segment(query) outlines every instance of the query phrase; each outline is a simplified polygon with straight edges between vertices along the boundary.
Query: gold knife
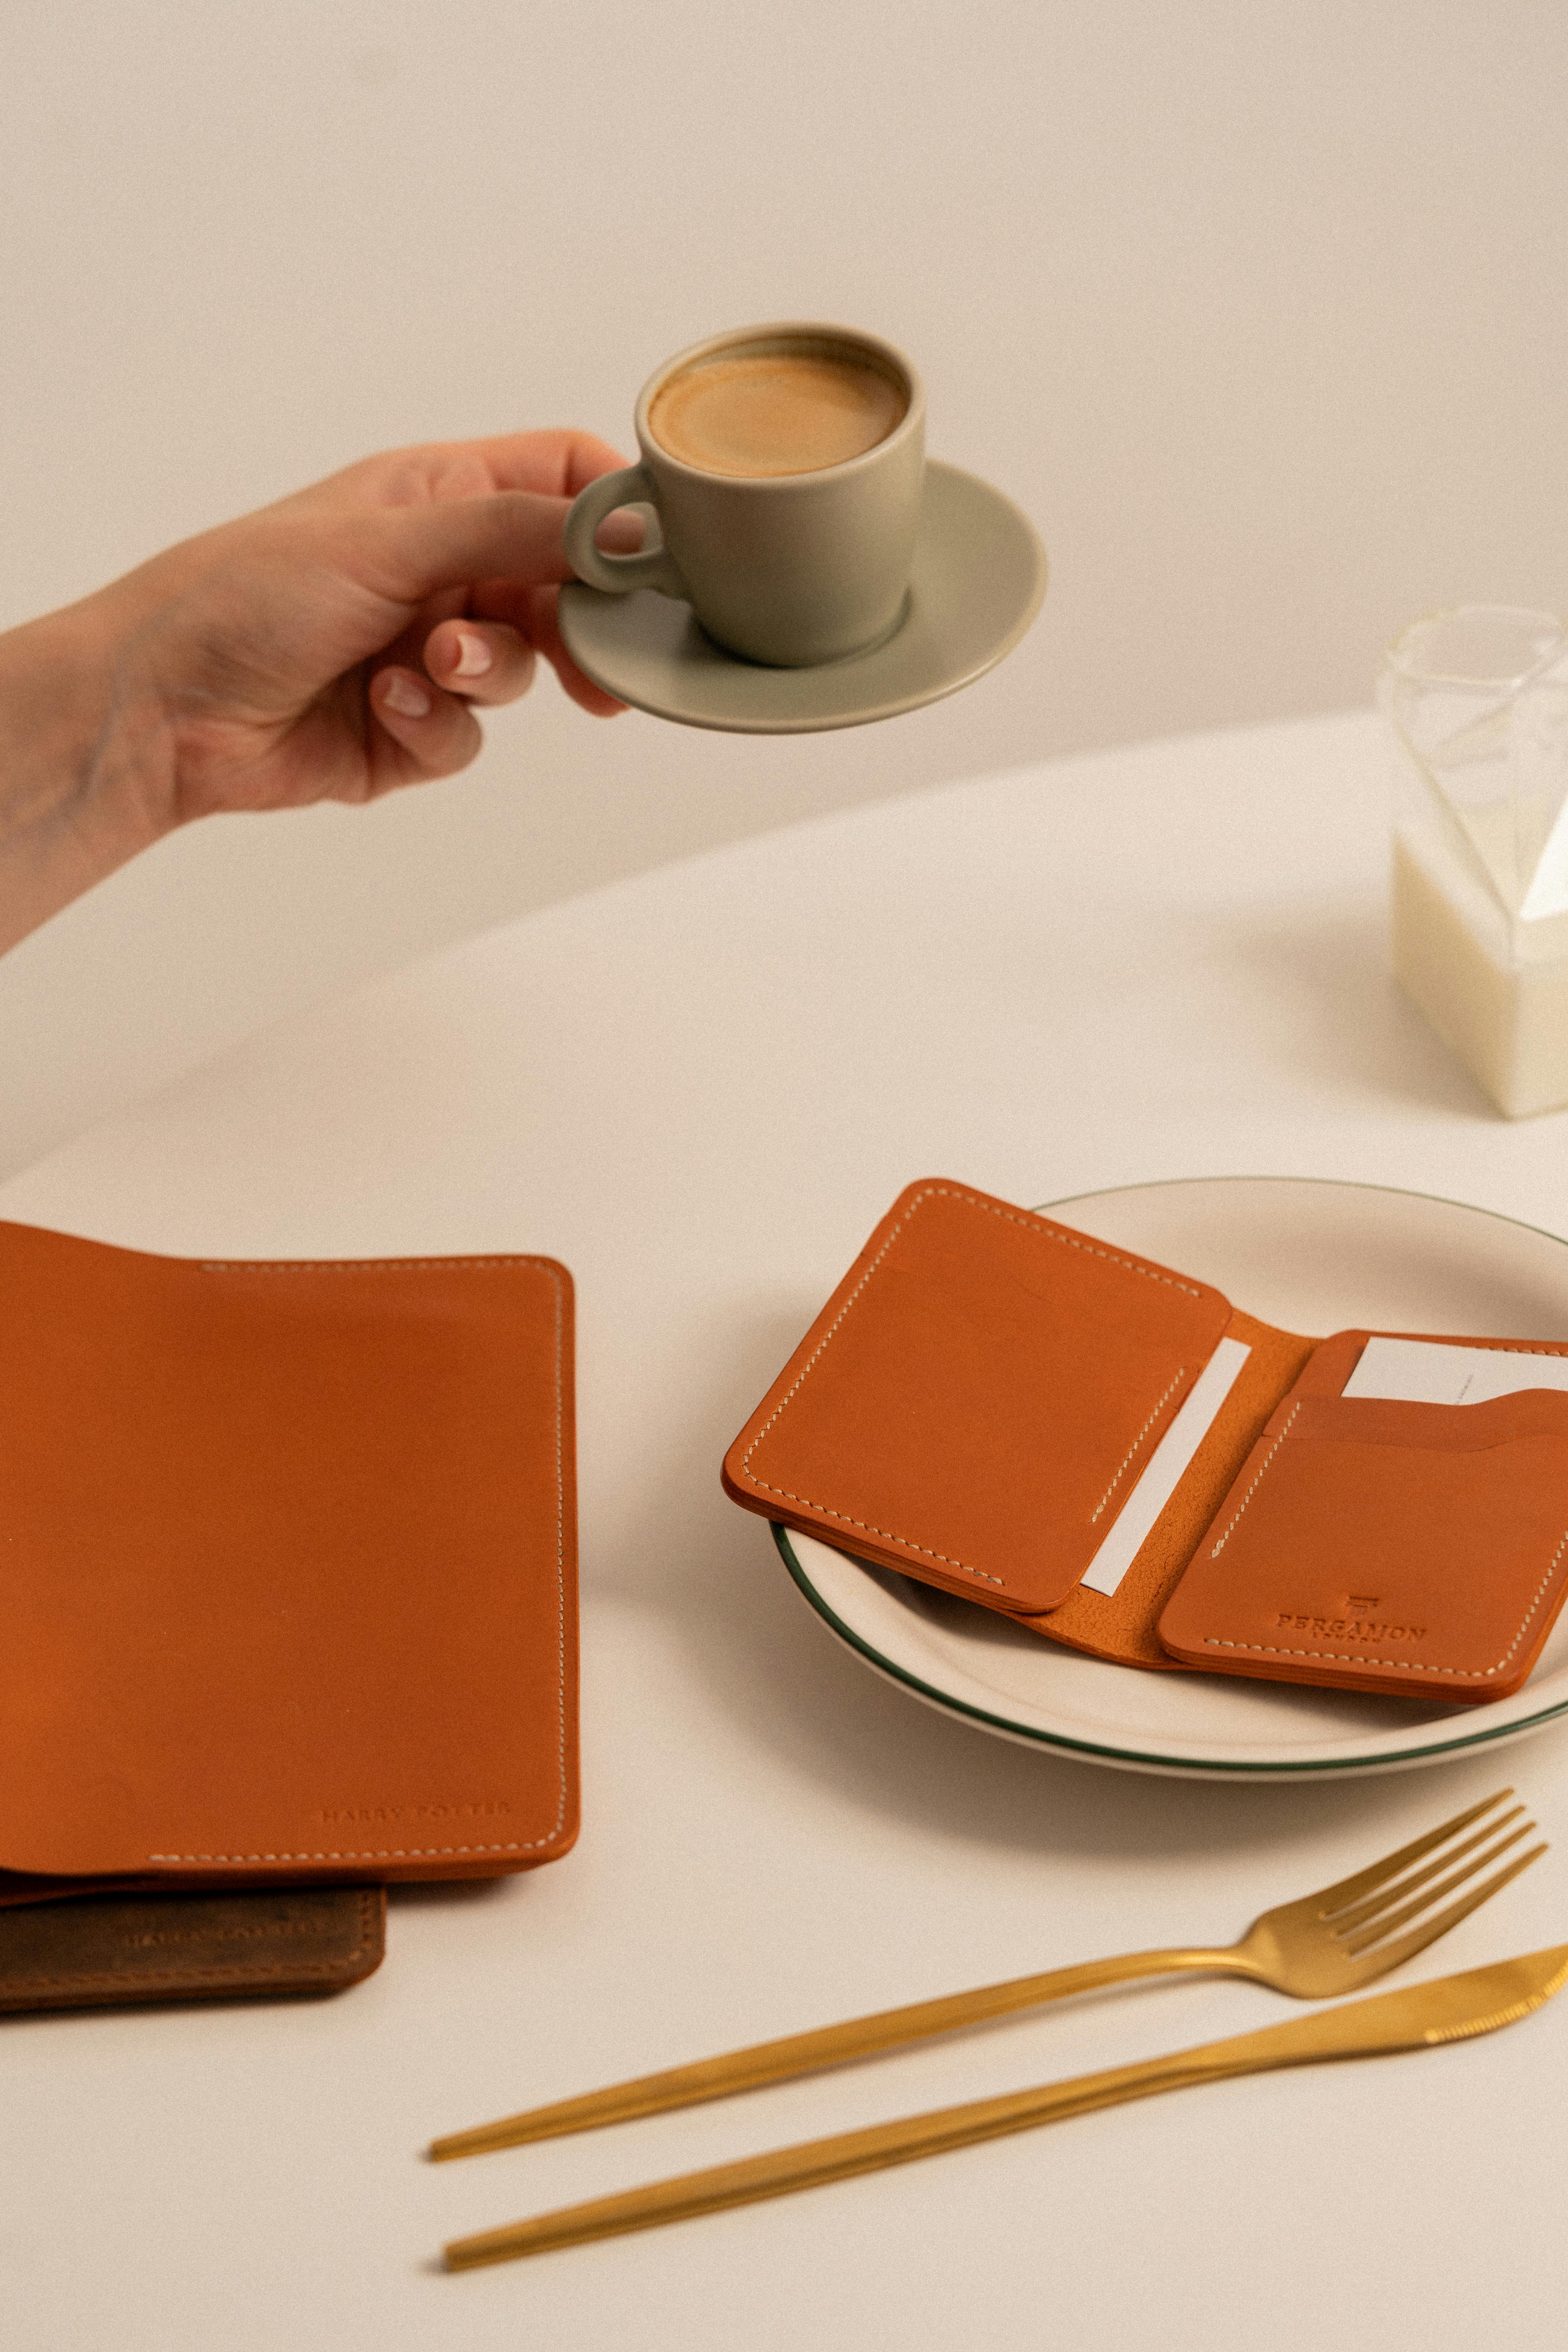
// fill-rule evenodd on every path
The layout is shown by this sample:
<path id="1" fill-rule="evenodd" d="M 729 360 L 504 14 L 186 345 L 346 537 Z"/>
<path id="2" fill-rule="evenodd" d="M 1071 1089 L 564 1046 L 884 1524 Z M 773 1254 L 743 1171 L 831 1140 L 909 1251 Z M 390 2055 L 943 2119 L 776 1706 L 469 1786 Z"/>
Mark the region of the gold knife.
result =
<path id="1" fill-rule="evenodd" d="M 807 2142 L 562 2210 L 449 2242 L 443 2251 L 447 2269 L 466 2269 L 533 2254 L 812 2188 L 1163 2091 L 1275 2068 L 1431 2046 L 1487 2032 L 1515 2021 L 1543 2004 L 1568 1980 L 1568 1944 L 1396 1992 L 1373 1997 L 1156 2059 Z"/>

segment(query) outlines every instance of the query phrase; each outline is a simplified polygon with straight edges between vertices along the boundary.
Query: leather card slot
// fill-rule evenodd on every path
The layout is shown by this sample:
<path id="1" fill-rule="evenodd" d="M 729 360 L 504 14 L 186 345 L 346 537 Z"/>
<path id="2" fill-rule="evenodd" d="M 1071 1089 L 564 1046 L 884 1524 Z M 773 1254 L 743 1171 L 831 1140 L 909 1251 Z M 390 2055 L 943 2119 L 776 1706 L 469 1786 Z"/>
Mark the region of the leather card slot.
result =
<path id="1" fill-rule="evenodd" d="M 1334 1333 L 1319 1343 L 1304 1365 L 1289 1394 L 1283 1401 L 1287 1410 L 1300 1396 L 1339 1396 L 1361 1356 L 1367 1339 L 1373 1335 L 1369 1331 L 1357 1329 Z"/>
<path id="2" fill-rule="evenodd" d="M 1183 1662 L 1239 1674 L 1387 1692 L 1418 1691 L 1459 1704 L 1505 1696 L 1524 1681 L 1560 1607 L 1568 1573 L 1568 1396 L 1528 1391 L 1469 1408 L 1342 1398 L 1298 1398 L 1270 1425 L 1247 1460 L 1159 1622 L 1161 1642 Z"/>
<path id="3" fill-rule="evenodd" d="M 1531 1390 L 1470 1405 L 1436 1404 L 1402 1400 L 1305 1397 L 1289 1402 L 1270 1425 L 1278 1428 L 1292 1418 L 1298 1440 L 1309 1434 L 1324 1444 L 1394 1446 L 1436 1452 L 1480 1453 L 1524 1435 L 1560 1436 L 1568 1442 L 1568 1393 Z"/>
<path id="4" fill-rule="evenodd" d="M 1500 1355 L 1516 1366 L 1521 1358 L 1554 1359 L 1558 1364 L 1568 1355 L 1568 1345 L 1537 1341 L 1517 1341 L 1461 1336 L 1385 1332 L 1361 1328 L 1338 1331 L 1317 1345 L 1285 1402 L 1287 1407 L 1300 1396 L 1338 1397 L 1356 1372 L 1370 1341 L 1398 1341 L 1439 1350 L 1462 1350 L 1466 1356 L 1497 1359 Z M 1548 1392 L 1556 1391 L 1556 1383 L 1548 1383 Z M 1525 1392 L 1522 1380 L 1516 1392 Z"/>

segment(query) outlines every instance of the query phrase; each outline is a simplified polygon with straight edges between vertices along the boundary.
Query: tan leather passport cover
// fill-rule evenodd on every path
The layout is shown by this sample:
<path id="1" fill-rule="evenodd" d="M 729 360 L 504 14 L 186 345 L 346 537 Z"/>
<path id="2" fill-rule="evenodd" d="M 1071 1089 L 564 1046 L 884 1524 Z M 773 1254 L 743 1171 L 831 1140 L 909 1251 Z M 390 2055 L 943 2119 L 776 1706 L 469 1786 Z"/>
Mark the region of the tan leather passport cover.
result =
<path id="1" fill-rule="evenodd" d="M 881 1223 L 724 1460 L 724 1486 L 737 1502 L 861 1556 L 1026 1617 L 1055 1610 L 1075 1588 L 1147 1459 L 1232 1319 L 1229 1305 L 1214 1288 L 959 1184 L 937 1179 L 908 1187 Z"/>
<path id="2" fill-rule="evenodd" d="M 570 1845 L 577 1822 L 571 1280 L 550 1260 L 523 1257 L 251 1264 L 166 1259 L 12 1224 L 0 1227 L 0 1903 L 61 1890 L 71 1882 L 374 1880 L 493 1874 L 551 1859 Z"/>
<path id="3" fill-rule="evenodd" d="M 379 1966 L 384 1951 L 385 1889 L 363 1885 L 99 1896 L 36 1904 L 0 1914 L 0 2012 L 222 1999 L 295 1996 L 335 1992 L 361 1980 Z"/>

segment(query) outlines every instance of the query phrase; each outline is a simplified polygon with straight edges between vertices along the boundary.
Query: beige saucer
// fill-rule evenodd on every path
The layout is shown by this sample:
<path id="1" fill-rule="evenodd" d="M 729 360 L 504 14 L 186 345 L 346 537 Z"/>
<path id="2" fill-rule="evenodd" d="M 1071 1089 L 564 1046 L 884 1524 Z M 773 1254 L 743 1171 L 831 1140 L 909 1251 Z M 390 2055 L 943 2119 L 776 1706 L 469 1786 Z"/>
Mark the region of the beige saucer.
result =
<path id="1" fill-rule="evenodd" d="M 907 616 L 881 646 L 835 664 L 795 669 L 765 667 L 728 654 L 705 635 L 685 604 L 647 589 L 618 598 L 574 583 L 562 590 L 561 634 L 578 666 L 606 691 L 638 709 L 680 723 L 726 731 L 773 733 L 816 731 L 863 724 L 919 708 L 963 688 L 999 662 L 1022 638 L 1039 607 L 1047 576 L 1045 552 L 1030 522 L 1000 491 L 955 467 L 930 460 Z"/>

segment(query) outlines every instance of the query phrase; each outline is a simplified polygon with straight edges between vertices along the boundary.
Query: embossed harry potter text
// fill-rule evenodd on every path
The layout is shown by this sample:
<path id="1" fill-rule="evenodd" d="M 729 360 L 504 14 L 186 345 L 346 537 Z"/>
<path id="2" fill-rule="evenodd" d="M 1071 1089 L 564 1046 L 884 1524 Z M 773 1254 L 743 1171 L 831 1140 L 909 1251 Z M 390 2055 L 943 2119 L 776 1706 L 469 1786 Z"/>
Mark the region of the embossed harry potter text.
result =
<path id="1" fill-rule="evenodd" d="M 327 1826 L 446 1822 L 507 1816 L 512 1809 L 506 1800 L 478 1800 L 466 1802 L 366 1805 L 321 1809 L 313 1817 Z"/>

